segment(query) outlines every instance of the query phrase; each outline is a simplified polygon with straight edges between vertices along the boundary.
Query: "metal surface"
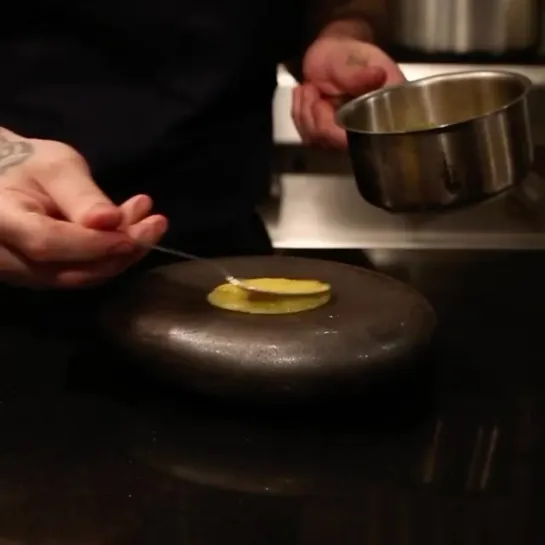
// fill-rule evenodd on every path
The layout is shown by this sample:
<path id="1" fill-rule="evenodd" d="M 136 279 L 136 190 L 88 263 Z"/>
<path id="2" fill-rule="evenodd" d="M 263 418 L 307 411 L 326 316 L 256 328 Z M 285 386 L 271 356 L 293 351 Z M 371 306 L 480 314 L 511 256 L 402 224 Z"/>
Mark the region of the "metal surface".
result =
<path id="1" fill-rule="evenodd" d="M 332 284 L 334 293 L 330 303 L 319 309 L 289 316 L 253 316 L 218 310 L 207 304 L 206 295 L 217 283 L 216 275 L 200 262 L 188 262 L 155 270 L 127 285 L 104 309 L 102 321 L 106 335 L 136 361 L 148 366 L 153 372 L 202 392 L 258 400 L 288 400 L 340 395 L 361 391 L 383 377 L 412 367 L 429 341 L 436 324 L 435 314 L 425 299 L 411 288 L 390 278 L 362 269 L 331 262 L 288 257 L 227 258 L 217 262 L 242 276 L 258 276 L 264 269 L 276 276 L 299 278 L 313 277 Z"/>
<path id="2" fill-rule="evenodd" d="M 536 50 L 539 46 L 540 28 L 540 12 L 543 8 L 541 0 L 388 0 L 389 15 L 392 21 L 392 40 L 400 45 L 429 53 L 453 53 L 457 54 L 488 53 L 499 55 L 514 51 Z"/>
<path id="3" fill-rule="evenodd" d="M 263 215 L 275 247 L 287 249 L 299 248 L 320 249 L 326 248 L 339 249 L 357 248 L 362 249 L 480 249 L 484 250 L 515 249 L 545 249 L 545 180 L 533 174 L 515 193 L 509 192 L 482 204 L 439 214 L 427 214 L 406 216 L 399 214 L 391 214 L 370 205 L 360 197 L 352 175 L 289 174 L 281 177 L 281 200 L 276 207 L 270 207 L 263 210 Z M 531 208 L 527 208 L 525 194 L 538 196 Z"/>
<path id="4" fill-rule="evenodd" d="M 524 76 L 498 71 L 472 71 L 440 75 L 377 91 L 358 98 L 343 106 L 338 113 L 339 123 L 347 129 L 350 156 L 357 184 L 362 196 L 375 206 L 396 212 L 418 212 L 438 210 L 480 202 L 518 184 L 527 176 L 533 161 L 533 145 L 529 121 L 527 97 L 532 85 Z"/>

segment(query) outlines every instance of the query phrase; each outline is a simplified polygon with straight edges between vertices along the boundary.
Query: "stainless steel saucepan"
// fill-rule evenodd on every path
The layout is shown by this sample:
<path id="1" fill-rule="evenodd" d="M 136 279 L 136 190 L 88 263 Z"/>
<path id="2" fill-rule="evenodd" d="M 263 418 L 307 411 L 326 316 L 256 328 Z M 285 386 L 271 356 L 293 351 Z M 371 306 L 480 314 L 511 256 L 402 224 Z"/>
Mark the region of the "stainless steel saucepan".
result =
<path id="1" fill-rule="evenodd" d="M 521 75 L 503 71 L 487 71 L 481 70 L 443 74 L 376 91 L 355 99 L 341 107 L 337 114 L 338 121 L 346 130 L 354 175 L 361 195 L 373 205 L 394 212 L 417 212 L 436 211 L 483 201 L 519 184 L 528 175 L 533 162 L 534 150 L 529 119 L 527 98 L 532 86 L 531 80 Z"/>

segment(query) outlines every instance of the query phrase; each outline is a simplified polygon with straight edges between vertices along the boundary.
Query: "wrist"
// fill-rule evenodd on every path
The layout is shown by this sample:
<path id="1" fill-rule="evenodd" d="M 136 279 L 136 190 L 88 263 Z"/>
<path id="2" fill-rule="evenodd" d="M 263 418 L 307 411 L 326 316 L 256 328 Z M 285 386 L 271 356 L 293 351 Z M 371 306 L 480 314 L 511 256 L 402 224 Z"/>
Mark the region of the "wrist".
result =
<path id="1" fill-rule="evenodd" d="M 317 37 L 317 39 L 326 38 L 349 39 L 355 39 L 360 41 L 369 42 L 373 42 L 373 32 L 371 27 L 364 19 L 354 18 L 347 18 L 334 21 L 326 25 L 322 30 Z"/>

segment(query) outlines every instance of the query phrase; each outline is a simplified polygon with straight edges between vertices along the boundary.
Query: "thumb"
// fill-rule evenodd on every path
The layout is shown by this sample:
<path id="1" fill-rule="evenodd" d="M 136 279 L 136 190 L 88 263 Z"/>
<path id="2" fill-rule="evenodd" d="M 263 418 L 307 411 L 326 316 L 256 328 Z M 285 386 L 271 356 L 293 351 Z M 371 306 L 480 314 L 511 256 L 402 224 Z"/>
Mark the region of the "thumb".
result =
<path id="1" fill-rule="evenodd" d="M 338 94 L 345 94 L 356 97 L 383 86 L 386 81 L 387 75 L 385 70 L 381 67 L 365 66 L 361 64 L 348 62 L 344 64 L 337 64 L 333 66 L 331 76 L 331 82 L 336 89 Z"/>
<path id="2" fill-rule="evenodd" d="M 53 173 L 37 174 L 36 179 L 44 191 L 49 195 L 65 218 L 70 221 L 92 229 L 107 230 L 113 230 L 119 228 L 123 219 L 121 210 L 102 192 L 90 176 L 85 164 L 79 164 L 79 161 L 68 161 L 51 170 Z"/>

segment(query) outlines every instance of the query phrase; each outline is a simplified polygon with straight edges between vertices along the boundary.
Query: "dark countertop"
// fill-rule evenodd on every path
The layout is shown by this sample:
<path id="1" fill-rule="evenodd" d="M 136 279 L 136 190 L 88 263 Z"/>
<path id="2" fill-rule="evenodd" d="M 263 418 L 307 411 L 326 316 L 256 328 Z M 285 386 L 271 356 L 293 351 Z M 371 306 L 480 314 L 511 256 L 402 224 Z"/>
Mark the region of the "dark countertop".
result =
<path id="1" fill-rule="evenodd" d="M 400 252 L 387 270 L 424 291 L 439 312 L 440 328 L 431 356 L 437 370 L 395 386 L 386 398 L 361 404 L 268 411 L 199 399 L 160 386 L 102 351 L 85 322 L 89 294 L 61 296 L 62 301 L 17 293 L 3 294 L 0 333 L 0 545 L 151 545 L 162 544 L 312 545 L 543 544 L 545 536 L 545 253 Z"/>

